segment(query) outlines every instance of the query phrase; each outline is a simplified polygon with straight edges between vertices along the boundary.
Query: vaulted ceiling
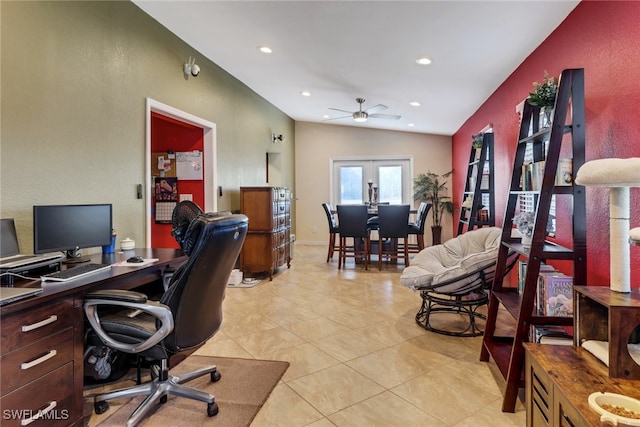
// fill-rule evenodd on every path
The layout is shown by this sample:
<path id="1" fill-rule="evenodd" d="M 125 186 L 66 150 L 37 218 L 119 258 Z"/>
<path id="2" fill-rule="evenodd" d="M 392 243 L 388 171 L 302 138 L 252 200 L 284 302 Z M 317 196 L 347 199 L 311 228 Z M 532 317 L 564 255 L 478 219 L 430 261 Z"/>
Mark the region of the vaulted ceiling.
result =
<path id="1" fill-rule="evenodd" d="M 195 49 L 196 64 L 200 56 L 206 57 L 224 69 L 295 120 L 425 133 L 452 135 L 516 68 L 563 20 L 580 0 L 520 1 L 245 1 L 133 0 L 135 4 Z M 330 109 L 335 108 L 350 112 L 359 110 L 356 98 L 364 98 L 363 110 L 382 103 L 389 108 L 378 113 L 402 116 L 397 120 L 370 118 L 364 123 L 356 123 L 350 114 Z M 425 57 L 433 61 L 428 65 L 418 65 L 415 60 Z M 268 46 L 272 53 L 262 53 L 258 47 Z M 201 73 L 207 73 L 206 67 L 202 66 Z"/>

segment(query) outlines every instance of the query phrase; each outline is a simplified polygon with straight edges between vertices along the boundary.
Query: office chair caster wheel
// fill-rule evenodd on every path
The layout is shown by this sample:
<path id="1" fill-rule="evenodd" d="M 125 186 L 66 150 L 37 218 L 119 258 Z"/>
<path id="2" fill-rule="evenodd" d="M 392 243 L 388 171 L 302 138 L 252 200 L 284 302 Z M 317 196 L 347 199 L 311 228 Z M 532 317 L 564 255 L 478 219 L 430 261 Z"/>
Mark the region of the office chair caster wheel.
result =
<path id="1" fill-rule="evenodd" d="M 216 371 L 212 372 L 210 376 L 211 376 L 211 382 L 216 382 L 220 380 L 221 379 L 221 375 L 219 371 Z"/>
<path id="2" fill-rule="evenodd" d="M 101 401 L 99 402 L 94 402 L 94 410 L 97 415 L 105 413 L 109 408 L 109 405 L 107 401 Z"/>
<path id="3" fill-rule="evenodd" d="M 165 404 L 167 402 L 168 398 L 169 397 L 165 394 L 166 395 L 161 396 L 159 400 L 159 401 L 161 404 Z"/>
<path id="4" fill-rule="evenodd" d="M 215 403 L 208 403 L 207 408 L 207 415 L 210 417 L 212 417 L 218 414 L 219 410 L 217 403 L 213 402 Z"/>

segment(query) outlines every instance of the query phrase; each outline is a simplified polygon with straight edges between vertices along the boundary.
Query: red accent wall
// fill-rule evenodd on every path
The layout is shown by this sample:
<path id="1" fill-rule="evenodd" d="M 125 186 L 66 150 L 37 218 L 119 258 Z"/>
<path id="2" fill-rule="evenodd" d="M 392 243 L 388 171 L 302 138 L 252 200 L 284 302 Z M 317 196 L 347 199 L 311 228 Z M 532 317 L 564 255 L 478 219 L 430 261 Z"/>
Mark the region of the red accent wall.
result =
<path id="1" fill-rule="evenodd" d="M 203 129 L 156 113 L 151 112 L 151 153 L 168 151 L 181 152 L 198 150 L 202 152 L 204 146 Z M 151 247 L 156 248 L 179 248 L 178 244 L 171 235 L 171 224 L 156 224 L 155 219 L 155 203 L 152 190 Z M 194 202 L 200 206 L 204 207 L 204 180 L 178 180 L 178 194 L 192 194 Z"/>
<path id="2" fill-rule="evenodd" d="M 545 70 L 556 77 L 565 68 L 585 68 L 586 160 L 614 157 L 622 158 L 640 157 L 640 1 L 595 1 L 583 0 L 550 36 L 537 48 L 462 126 L 453 137 L 453 190 L 454 200 L 461 200 L 472 135 L 491 122 L 495 131 L 496 190 L 497 224 L 502 225 L 508 188 L 518 134 L 519 123 L 515 108 L 532 90 L 532 82 L 541 80 Z M 588 285 L 609 285 L 609 190 L 604 188 L 587 187 L 587 253 Z M 640 287 L 640 247 L 631 246 L 631 283 L 634 288 Z M 640 188 L 631 189 L 631 227 L 640 227 Z M 568 215 L 567 207 L 557 206 L 559 222 Z M 571 237 L 565 233 L 558 236 L 560 241 Z M 557 266 L 564 271 L 566 264 Z"/>

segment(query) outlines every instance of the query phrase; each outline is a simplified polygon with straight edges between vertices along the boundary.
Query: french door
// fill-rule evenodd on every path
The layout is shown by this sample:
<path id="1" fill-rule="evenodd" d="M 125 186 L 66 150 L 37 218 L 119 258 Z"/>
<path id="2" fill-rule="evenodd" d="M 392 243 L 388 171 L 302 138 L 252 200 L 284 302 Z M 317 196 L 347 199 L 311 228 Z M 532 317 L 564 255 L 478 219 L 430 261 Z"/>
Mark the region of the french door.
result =
<path id="1" fill-rule="evenodd" d="M 331 200 L 334 205 L 341 204 L 361 204 L 376 201 L 380 203 L 399 204 L 412 204 L 412 160 L 408 156 L 398 158 L 366 158 L 332 159 L 331 164 L 332 171 Z M 371 201 L 369 197 L 369 184 L 371 184 Z"/>

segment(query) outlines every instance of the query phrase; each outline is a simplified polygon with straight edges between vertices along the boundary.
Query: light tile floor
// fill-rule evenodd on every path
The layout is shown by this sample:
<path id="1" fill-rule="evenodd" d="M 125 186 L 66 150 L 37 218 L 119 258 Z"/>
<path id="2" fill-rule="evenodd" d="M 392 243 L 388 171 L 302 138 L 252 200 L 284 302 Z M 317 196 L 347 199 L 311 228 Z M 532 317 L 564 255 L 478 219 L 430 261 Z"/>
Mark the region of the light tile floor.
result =
<path id="1" fill-rule="evenodd" d="M 451 337 L 426 331 L 415 323 L 414 316 L 422 303 L 419 294 L 399 284 L 399 279 L 404 266 L 384 266 L 381 272 L 375 266 L 366 271 L 350 259 L 343 270 L 337 270 L 337 253 L 333 261 L 326 263 L 326 247 L 296 244 L 291 269 L 281 268 L 271 281 L 263 280 L 253 288 L 228 288 L 224 305 L 224 321 L 221 331 L 195 353 L 203 355 L 290 361 L 290 366 L 252 423 L 250 427 L 300 427 L 455 426 L 525 426 L 525 409 L 519 401 L 515 413 L 501 413 L 503 381 L 493 363 L 479 362 L 481 337 L 467 338 Z M 113 406 L 105 415 L 91 414 L 87 426 L 94 426 L 118 407 Z"/>
<path id="2" fill-rule="evenodd" d="M 349 259 L 345 269 L 337 270 L 337 260 L 326 263 L 326 247 L 296 244 L 291 269 L 280 269 L 271 282 L 267 279 L 252 288 L 228 288 L 224 307 L 225 319 L 221 331 L 195 354 L 290 361 L 291 365 L 253 422 L 252 427 L 275 426 L 295 427 L 300 426 L 324 427 L 335 426 L 525 426 L 525 410 L 520 402 L 515 414 L 501 412 L 503 382 L 493 364 L 479 361 L 481 337 L 467 338 L 450 337 L 426 331 L 415 323 L 414 317 L 421 303 L 419 295 L 398 282 L 404 266 L 385 266 L 381 272 L 375 267 L 367 271 Z"/>

